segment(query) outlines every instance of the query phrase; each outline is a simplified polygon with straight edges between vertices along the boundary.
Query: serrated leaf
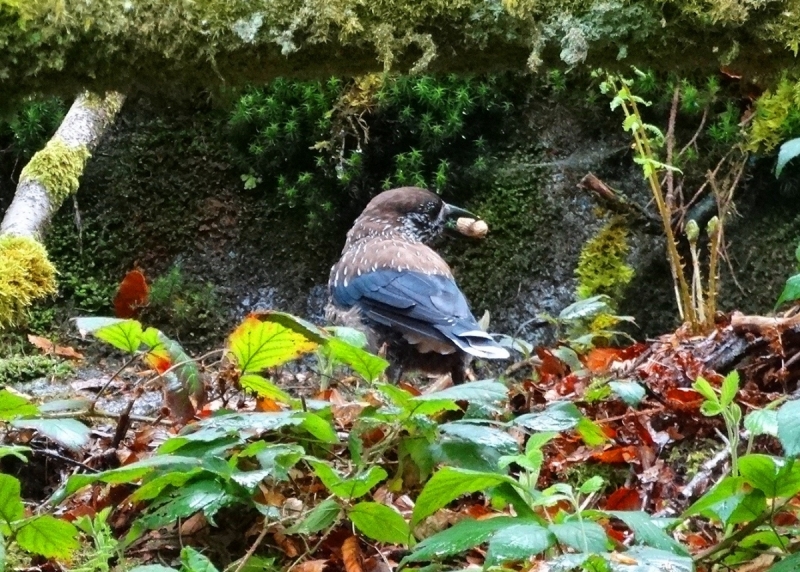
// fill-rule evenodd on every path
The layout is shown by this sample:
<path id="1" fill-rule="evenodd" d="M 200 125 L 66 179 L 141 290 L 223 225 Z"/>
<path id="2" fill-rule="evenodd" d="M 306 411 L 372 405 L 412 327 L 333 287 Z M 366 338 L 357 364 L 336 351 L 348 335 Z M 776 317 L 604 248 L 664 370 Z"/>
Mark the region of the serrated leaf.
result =
<path id="1" fill-rule="evenodd" d="M 632 382 L 610 381 L 609 386 L 614 393 L 628 405 L 636 408 L 645 396 L 645 389 L 638 383 Z"/>
<path id="2" fill-rule="evenodd" d="M 0 420 L 5 421 L 9 421 L 18 417 L 36 415 L 39 411 L 36 405 L 30 403 L 25 399 L 12 393 L 5 389 L 0 389 Z"/>
<path id="3" fill-rule="evenodd" d="M 567 401 L 561 401 L 549 404 L 544 411 L 537 413 L 532 413 L 519 416 L 513 421 L 514 425 L 518 425 L 530 430 L 540 432 L 564 431 L 574 428 L 583 417 L 575 404 Z"/>
<path id="4" fill-rule="evenodd" d="M 406 546 L 414 543 L 409 525 L 399 513 L 386 505 L 375 502 L 361 502 L 352 507 L 348 512 L 348 516 L 354 526 L 366 536 L 376 541 Z"/>
<path id="5" fill-rule="evenodd" d="M 293 444 L 277 444 L 268 446 L 254 454 L 262 469 L 269 471 L 270 475 L 276 480 L 281 481 L 286 481 L 289 477 L 289 472 L 305 454 L 303 447 Z"/>
<path id="6" fill-rule="evenodd" d="M 518 454 L 519 450 L 518 442 L 504 430 L 484 425 L 460 421 L 439 425 L 442 436 L 434 445 L 433 454 L 440 452 L 446 463 L 478 471 L 496 472 L 501 457 Z"/>
<path id="7" fill-rule="evenodd" d="M 663 530 L 649 514 L 641 511 L 606 511 L 606 513 L 615 517 L 621 520 L 633 531 L 636 542 L 650 547 L 668 551 L 680 555 L 688 555 L 686 548 L 677 542 Z"/>
<path id="8" fill-rule="evenodd" d="M 324 345 L 327 354 L 334 360 L 348 366 L 368 382 L 374 382 L 381 376 L 389 364 L 386 360 L 378 356 L 372 354 L 341 339 L 335 338 L 328 339 Z"/>
<path id="9" fill-rule="evenodd" d="M 290 403 L 295 400 L 286 392 L 270 381 L 258 374 L 249 373 L 242 375 L 239 381 L 242 388 L 253 392 L 260 397 L 267 398 L 283 403 Z"/>
<path id="10" fill-rule="evenodd" d="M 745 428 L 754 436 L 765 435 L 777 436 L 778 427 L 777 414 L 776 410 L 763 409 L 750 412 L 745 418 L 744 423 Z"/>
<path id="11" fill-rule="evenodd" d="M 412 515 L 412 527 L 422 520 L 462 495 L 485 490 L 503 483 L 515 484 L 514 481 L 502 475 L 492 473 L 473 471 L 449 467 L 444 467 L 439 471 L 428 481 L 417 499 Z"/>
<path id="12" fill-rule="evenodd" d="M 276 322 L 264 322 L 251 315 L 229 336 L 229 349 L 242 373 L 257 373 L 269 367 L 280 365 L 314 350 L 318 344 L 310 340 L 302 334 L 292 330 Z"/>
<path id="13" fill-rule="evenodd" d="M 492 534 L 501 529 L 515 524 L 518 519 L 509 517 L 498 517 L 479 521 L 471 519 L 463 519 L 450 528 L 429 537 L 418 544 L 412 553 L 403 559 L 401 566 L 409 562 L 427 561 L 434 559 L 443 559 L 470 549 L 487 541 Z"/>
<path id="14" fill-rule="evenodd" d="M 92 332 L 95 337 L 110 344 L 120 350 L 130 353 L 134 353 L 138 351 L 142 343 L 142 337 L 143 331 L 141 323 L 136 320 L 122 320 L 115 323 L 98 328 Z"/>
<path id="15" fill-rule="evenodd" d="M 705 416 L 716 416 L 721 414 L 723 410 L 721 405 L 714 401 L 704 401 L 700 407 L 700 412 Z"/>
<path id="16" fill-rule="evenodd" d="M 484 566 L 489 567 L 510 561 L 526 561 L 532 557 L 546 550 L 555 544 L 556 539 L 554 534 L 537 522 L 529 522 L 525 523 L 517 523 L 500 529 L 490 538 Z"/>
<path id="17" fill-rule="evenodd" d="M 177 490 L 169 496 L 160 498 L 160 505 L 140 518 L 137 524 L 145 529 L 156 529 L 201 511 L 210 523 L 214 524 L 213 517 L 220 509 L 241 500 L 227 491 L 217 479 L 205 479 L 193 482 Z"/>
<path id="18" fill-rule="evenodd" d="M 796 457 L 800 455 L 800 401 L 794 400 L 784 404 L 778 409 L 777 416 L 777 434 L 785 453 L 789 457 Z"/>
<path id="19" fill-rule="evenodd" d="M 605 295 L 598 295 L 592 297 L 577 301 L 563 309 L 559 314 L 559 321 L 566 322 L 587 318 L 600 313 L 611 313 L 612 311 L 609 305 L 610 298 Z"/>
<path id="20" fill-rule="evenodd" d="M 19 547 L 31 553 L 41 555 L 47 558 L 69 559 L 73 552 L 79 548 L 78 536 L 79 531 L 73 524 L 56 518 L 50 515 L 42 515 L 27 522 L 16 531 L 16 540 Z"/>
<path id="21" fill-rule="evenodd" d="M 775 177 L 779 178 L 785 166 L 793 159 L 800 155 L 800 138 L 796 138 L 785 142 L 780 146 L 775 169 Z"/>
<path id="22" fill-rule="evenodd" d="M 332 499 L 326 499 L 311 510 L 302 521 L 298 522 L 287 530 L 287 534 L 292 534 L 309 535 L 326 529 L 332 526 L 338 519 L 341 509 L 339 503 Z"/>
<path id="23" fill-rule="evenodd" d="M 440 400 L 467 401 L 473 404 L 491 404 L 505 400 L 509 389 L 503 384 L 493 380 L 481 380 L 456 386 L 453 386 L 440 391 L 433 392 L 413 397 L 410 401 L 415 402 Z"/>
<path id="24" fill-rule="evenodd" d="M 345 499 L 354 499 L 365 495 L 376 485 L 387 478 L 388 474 L 382 467 L 374 466 L 354 477 L 348 478 L 344 478 L 326 463 L 312 458 L 309 462 L 314 469 L 315 473 L 329 490 L 338 497 Z"/>
<path id="25" fill-rule="evenodd" d="M 716 393 L 708 381 L 701 377 L 696 380 L 692 387 L 696 391 L 702 395 L 705 399 L 711 402 L 718 403 L 719 399 Z"/>
<path id="26" fill-rule="evenodd" d="M 24 506 L 21 499 L 21 488 L 20 481 L 12 476 L 0 473 L 0 520 L 7 522 L 12 522 L 21 519 L 24 514 Z"/>
<path id="27" fill-rule="evenodd" d="M 186 545 L 181 551 L 180 557 L 184 572 L 218 572 L 217 568 L 214 566 L 208 558 L 193 548 Z"/>
<path id="28" fill-rule="evenodd" d="M 595 522 L 584 520 L 582 521 L 572 521 L 564 523 L 548 525 L 549 530 L 554 534 L 559 543 L 566 545 L 576 550 L 591 553 L 600 553 L 605 552 L 609 541 L 604 528 Z"/>
<path id="29" fill-rule="evenodd" d="M 88 445 L 90 441 L 91 429 L 76 419 L 65 418 L 55 419 L 19 419 L 15 420 L 10 423 L 14 428 L 21 428 L 34 429 L 51 440 L 71 450 L 76 451 Z"/>
<path id="30" fill-rule="evenodd" d="M 738 372 L 734 370 L 729 373 L 723 380 L 721 387 L 720 402 L 723 408 L 729 406 L 733 401 L 738 391 L 740 380 Z"/>
<path id="31" fill-rule="evenodd" d="M 786 302 L 793 302 L 800 299 L 800 274 L 796 274 L 787 279 L 784 288 L 779 297 L 775 305 L 775 310 L 782 304 Z"/>
<path id="32" fill-rule="evenodd" d="M 195 458 L 170 455 L 160 456 L 156 455 L 122 467 L 94 474 L 78 474 L 71 476 L 54 497 L 53 501 L 58 502 L 85 486 L 99 481 L 111 484 L 134 483 L 155 470 L 161 468 L 176 471 L 187 471 L 201 466 L 202 460 Z"/>
<path id="33" fill-rule="evenodd" d="M 800 492 L 800 464 L 791 459 L 786 459 L 759 454 L 753 454 L 742 457 L 739 461 L 739 468 L 741 476 L 754 487 L 764 492 L 768 498 L 785 497 L 791 497 Z"/>

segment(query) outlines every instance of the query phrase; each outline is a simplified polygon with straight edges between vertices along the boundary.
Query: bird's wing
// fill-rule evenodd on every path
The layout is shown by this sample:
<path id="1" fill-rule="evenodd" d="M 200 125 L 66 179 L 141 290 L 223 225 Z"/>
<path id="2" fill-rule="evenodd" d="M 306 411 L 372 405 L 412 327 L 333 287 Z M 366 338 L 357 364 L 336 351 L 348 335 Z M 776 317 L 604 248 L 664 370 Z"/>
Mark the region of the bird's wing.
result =
<path id="1" fill-rule="evenodd" d="M 358 304 L 370 319 L 400 331 L 412 344 L 427 340 L 434 342 L 449 342 L 465 352 L 478 357 L 497 359 L 508 358 L 508 352 L 493 341 L 490 335 L 482 331 L 470 310 L 465 298 L 452 277 L 406 270 L 379 269 L 332 284 L 332 295 L 337 304 L 347 307 Z"/>

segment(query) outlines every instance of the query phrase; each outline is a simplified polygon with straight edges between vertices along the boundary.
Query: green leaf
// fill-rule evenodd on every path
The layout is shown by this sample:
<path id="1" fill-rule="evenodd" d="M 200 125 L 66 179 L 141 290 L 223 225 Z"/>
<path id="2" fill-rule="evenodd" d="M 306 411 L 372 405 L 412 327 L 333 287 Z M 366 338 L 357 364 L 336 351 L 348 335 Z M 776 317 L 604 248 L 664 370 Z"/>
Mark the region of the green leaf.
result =
<path id="1" fill-rule="evenodd" d="M 639 383 L 631 382 L 611 381 L 608 385 L 614 393 L 628 405 L 636 408 L 645 396 L 645 390 Z"/>
<path id="2" fill-rule="evenodd" d="M 411 399 L 412 402 L 420 402 L 442 400 L 463 401 L 467 401 L 473 404 L 490 404 L 502 401 L 506 399 L 508 391 L 507 387 L 503 384 L 492 380 L 482 380 L 453 386 L 443 390 L 417 396 Z"/>
<path id="3" fill-rule="evenodd" d="M 783 170 L 787 163 L 799 155 L 800 155 L 800 138 L 795 138 L 785 142 L 780 146 L 775 169 L 775 177 L 779 178 Z"/>
<path id="4" fill-rule="evenodd" d="M 723 380 L 721 388 L 720 402 L 723 408 L 729 406 L 733 401 L 738 391 L 740 380 L 738 372 L 734 370 L 729 373 Z"/>
<path id="5" fill-rule="evenodd" d="M 283 403 L 290 403 L 296 401 L 289 394 L 270 381 L 258 374 L 249 373 L 241 376 L 239 382 L 242 388 L 253 392 L 260 397 L 274 400 Z"/>
<path id="6" fill-rule="evenodd" d="M 575 428 L 582 438 L 585 443 L 589 446 L 597 446 L 605 443 L 608 439 L 608 437 L 599 425 L 586 417 L 582 417 L 578 422 Z"/>
<path id="7" fill-rule="evenodd" d="M 602 476 L 597 475 L 592 477 L 580 485 L 579 489 L 578 489 L 581 494 L 590 494 L 598 491 L 602 489 L 605 482 Z"/>
<path id="8" fill-rule="evenodd" d="M 635 546 L 624 552 L 625 556 L 636 561 L 636 565 L 614 568 L 614 572 L 695 572 L 696 569 L 692 558 L 686 555 L 679 555 L 667 551 L 641 546 Z"/>
<path id="9" fill-rule="evenodd" d="M 23 454 L 33 451 L 30 447 L 14 445 L 9 446 L 0 446 L 0 459 L 6 456 L 13 456 L 23 462 L 27 462 L 28 458 Z"/>
<path id="10" fill-rule="evenodd" d="M 489 545 L 484 566 L 489 567 L 510 561 L 526 561 L 532 557 L 546 550 L 555 544 L 557 538 L 548 529 L 536 522 L 520 522 L 501 529 L 494 534 L 489 541 Z M 524 519 L 516 519 L 520 521 Z"/>
<path id="11" fill-rule="evenodd" d="M 157 508 L 149 512 L 140 518 L 138 522 L 139 526 L 145 529 L 155 529 L 172 523 L 181 518 L 185 518 L 201 511 L 211 524 L 214 524 L 213 517 L 219 509 L 241 500 L 225 490 L 221 482 L 214 478 L 210 478 L 193 482 L 179 489 L 166 497 L 161 497 Z"/>
<path id="12" fill-rule="evenodd" d="M 363 332 L 354 328 L 338 326 L 331 326 L 326 328 L 326 330 L 332 333 L 335 337 L 344 341 L 352 346 L 359 348 L 364 348 L 367 344 L 367 337 Z"/>
<path id="13" fill-rule="evenodd" d="M 516 484 L 513 480 L 501 475 L 492 473 L 472 471 L 450 467 L 444 467 L 439 471 L 428 481 L 417 499 L 412 515 L 412 527 L 436 511 L 462 495 L 485 490 L 503 483 Z"/>
<path id="14" fill-rule="evenodd" d="M 372 354 L 341 339 L 335 338 L 331 338 L 325 342 L 326 353 L 333 359 L 348 366 L 368 382 L 374 382 L 381 376 L 389 364 L 386 360 L 378 356 Z"/>
<path id="15" fill-rule="evenodd" d="M 775 305 L 775 310 L 782 304 L 786 302 L 792 302 L 800 299 L 800 274 L 796 274 L 787 279 L 785 286 Z"/>
<path id="16" fill-rule="evenodd" d="M 407 546 L 414 543 L 409 525 L 399 513 L 386 505 L 375 502 L 361 502 L 352 507 L 348 512 L 348 517 L 356 528 L 369 538 L 382 542 Z"/>
<path id="17" fill-rule="evenodd" d="M 605 511 L 610 515 L 622 520 L 634 533 L 635 538 L 637 542 L 651 547 L 681 555 L 688 555 L 686 548 L 677 542 L 662 529 L 651 516 L 644 512 L 640 511 Z"/>
<path id="18" fill-rule="evenodd" d="M 262 469 L 268 471 L 273 479 L 280 481 L 285 481 L 289 479 L 289 472 L 305 454 L 303 447 L 295 444 L 279 444 L 267 446 L 264 450 L 256 452 L 256 457 Z"/>
<path id="19" fill-rule="evenodd" d="M 332 444 L 339 443 L 339 438 L 332 424 L 315 413 L 307 412 L 299 412 L 295 415 L 303 419 L 300 427 L 322 442 Z"/>
<path id="20" fill-rule="evenodd" d="M 136 502 L 146 500 L 151 500 L 159 496 L 165 490 L 169 487 L 180 488 L 200 473 L 203 469 L 198 468 L 187 471 L 171 471 L 153 478 L 149 480 L 141 486 L 131 495 L 130 500 Z"/>
<path id="21" fill-rule="evenodd" d="M 76 419 L 63 418 L 61 419 L 18 419 L 11 422 L 11 425 L 16 428 L 22 428 L 33 429 L 55 442 L 71 450 L 76 451 L 88 445 L 90 441 L 91 429 Z"/>
<path id="22" fill-rule="evenodd" d="M 338 502 L 333 499 L 326 499 L 316 506 L 306 515 L 304 519 L 297 523 L 287 530 L 287 534 L 292 534 L 309 535 L 326 529 L 332 526 L 338 519 L 341 512 L 341 508 Z"/>
<path id="23" fill-rule="evenodd" d="M 714 401 L 705 401 L 701 404 L 700 411 L 704 416 L 710 416 L 708 417 L 719 415 L 723 412 L 722 406 L 718 402 Z"/>
<path id="24" fill-rule="evenodd" d="M 739 461 L 739 467 L 741 476 L 754 487 L 764 492 L 768 498 L 785 497 L 790 497 L 800 492 L 800 464 L 791 459 L 786 459 L 759 454 L 753 454 L 742 457 Z"/>
<path id="25" fill-rule="evenodd" d="M 21 490 L 20 481 L 12 476 L 0 473 L 0 519 L 7 522 L 12 522 L 21 519 L 24 514 L 24 506 L 21 499 Z"/>
<path id="26" fill-rule="evenodd" d="M 549 404 L 545 410 L 541 412 L 522 415 L 516 418 L 512 423 L 530 430 L 539 432 L 552 431 L 560 432 L 574 428 L 583 417 L 575 404 L 568 401 L 560 401 Z"/>
<path id="27" fill-rule="evenodd" d="M 134 353 L 138 351 L 142 343 L 142 337 L 143 331 L 141 323 L 135 320 L 120 320 L 113 323 L 96 329 L 92 332 L 94 336 L 125 352 Z"/>
<path id="28" fill-rule="evenodd" d="M 708 381 L 701 377 L 692 385 L 692 388 L 703 396 L 707 400 L 714 403 L 719 403 L 719 399 L 716 393 Z"/>
<path id="29" fill-rule="evenodd" d="M 187 471 L 201 466 L 202 461 L 196 458 L 166 455 L 162 456 L 153 456 L 126 466 L 94 474 L 77 474 L 70 477 L 62 488 L 58 491 L 53 500 L 58 502 L 85 486 L 99 481 L 111 484 L 130 483 L 136 482 L 158 468 L 167 469 L 173 471 Z"/>
<path id="30" fill-rule="evenodd" d="M 769 568 L 767 572 L 795 572 L 800 569 L 800 553 L 794 553 Z"/>
<path id="31" fill-rule="evenodd" d="M 554 534 L 559 543 L 566 545 L 576 550 L 592 553 L 602 553 L 606 551 L 609 540 L 603 527 L 594 522 L 585 520 L 581 521 L 574 520 L 566 523 L 548 525 L 549 530 Z"/>
<path id="32" fill-rule="evenodd" d="M 269 367 L 280 365 L 314 350 L 318 344 L 305 336 L 276 322 L 262 321 L 252 316 L 247 318 L 229 337 L 229 349 L 236 362 L 243 373 L 257 373 Z"/>
<path id="33" fill-rule="evenodd" d="M 474 470 L 493 472 L 497 468 L 499 460 L 503 456 L 513 455 L 519 452 L 519 447 L 517 441 L 505 431 L 493 427 L 461 421 L 439 425 L 443 437 L 435 443 L 435 447 L 442 452 L 445 457 L 460 466 Z"/>
<path id="34" fill-rule="evenodd" d="M 796 457 L 800 455 L 800 400 L 793 400 L 784 404 L 778 409 L 777 416 L 777 434 L 786 455 L 790 457 Z"/>
<path id="35" fill-rule="evenodd" d="M 193 548 L 186 545 L 181 551 L 180 557 L 184 572 L 218 572 L 217 568 L 214 566 L 208 558 Z"/>
<path id="36" fill-rule="evenodd" d="M 463 519 L 453 526 L 426 539 L 419 543 L 411 554 L 405 557 L 401 563 L 401 567 L 410 562 L 428 561 L 434 559 L 443 559 L 470 549 L 487 541 L 492 534 L 501 529 L 516 524 L 519 519 L 508 517 L 499 517 L 483 520 Z"/>
<path id="37" fill-rule="evenodd" d="M 0 389 L 0 420 L 7 421 L 23 416 L 36 415 L 39 411 L 36 405 L 29 403 L 26 399 L 11 393 L 5 389 Z"/>
<path id="38" fill-rule="evenodd" d="M 16 540 L 19 547 L 31 553 L 41 555 L 47 558 L 69 559 L 74 551 L 79 548 L 78 536 L 79 531 L 73 524 L 56 518 L 50 515 L 42 515 L 27 522 L 17 530 Z"/>
<path id="39" fill-rule="evenodd" d="M 753 436 L 766 435 L 777 436 L 778 428 L 778 421 L 777 410 L 762 409 L 753 411 L 746 416 L 744 422 L 744 426 Z"/>
<path id="40" fill-rule="evenodd" d="M 745 480 L 741 477 L 726 477 L 691 505 L 685 512 L 683 516 L 687 517 L 700 514 L 710 517 L 707 511 L 711 510 L 713 515 L 717 514 L 714 508 L 718 503 L 741 492 Z"/>
<path id="41" fill-rule="evenodd" d="M 351 499 L 358 498 L 365 495 L 376 485 L 387 478 L 388 474 L 384 469 L 378 466 L 371 466 L 368 471 L 363 472 L 354 477 L 347 479 L 343 478 L 333 469 L 327 463 L 314 459 L 310 459 L 309 462 L 314 469 L 315 473 L 329 490 L 338 497 L 345 499 Z"/>
<path id="42" fill-rule="evenodd" d="M 147 565 L 137 566 L 130 569 L 129 572 L 177 572 L 175 569 L 165 566 L 158 564 L 153 564 L 151 565 Z"/>

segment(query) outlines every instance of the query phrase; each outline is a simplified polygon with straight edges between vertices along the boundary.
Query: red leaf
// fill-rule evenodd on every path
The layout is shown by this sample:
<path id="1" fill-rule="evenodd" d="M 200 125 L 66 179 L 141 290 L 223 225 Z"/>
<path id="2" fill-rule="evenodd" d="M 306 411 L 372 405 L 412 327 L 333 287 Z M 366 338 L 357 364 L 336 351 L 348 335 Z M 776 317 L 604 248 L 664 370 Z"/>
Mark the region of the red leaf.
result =
<path id="1" fill-rule="evenodd" d="M 592 458 L 600 462 L 609 464 L 620 463 L 628 463 L 636 458 L 636 447 L 632 446 L 617 447 L 613 447 L 598 453 L 593 453 Z"/>
<path id="2" fill-rule="evenodd" d="M 149 290 L 144 276 L 142 272 L 138 270 L 132 270 L 127 273 L 120 285 L 113 302 L 116 317 L 126 319 L 135 317 L 138 313 L 140 308 L 147 304 Z"/>
<path id="3" fill-rule="evenodd" d="M 640 510 L 641 506 L 641 500 L 639 494 L 636 490 L 625 487 L 621 487 L 609 496 L 606 502 L 605 510 Z"/>
<path id="4" fill-rule="evenodd" d="M 585 364 L 588 369 L 595 373 L 603 372 L 607 371 L 610 365 L 614 361 L 621 360 L 622 350 L 611 348 L 593 348 L 587 355 L 585 359 Z"/>

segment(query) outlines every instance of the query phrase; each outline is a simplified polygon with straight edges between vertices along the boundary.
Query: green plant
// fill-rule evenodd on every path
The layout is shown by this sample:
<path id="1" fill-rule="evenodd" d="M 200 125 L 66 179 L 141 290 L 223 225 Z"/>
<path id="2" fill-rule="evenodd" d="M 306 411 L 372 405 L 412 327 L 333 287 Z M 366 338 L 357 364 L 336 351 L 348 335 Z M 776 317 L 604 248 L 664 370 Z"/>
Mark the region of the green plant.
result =
<path id="1" fill-rule="evenodd" d="M 719 396 L 708 381 L 701 377 L 692 385 L 693 389 L 702 395 L 704 400 L 701 406 L 701 414 L 708 416 L 721 415 L 725 423 L 731 459 L 731 474 L 734 478 L 739 476 L 738 459 L 739 437 L 740 425 L 742 418 L 742 409 L 734 400 L 739 388 L 739 375 L 737 371 L 733 371 L 723 378 Z"/>
<path id="2" fill-rule="evenodd" d="M 40 377 L 47 377 L 51 379 L 61 379 L 73 371 L 70 364 L 60 359 L 43 355 L 13 355 L 6 357 L 0 358 L 0 386 L 28 381 Z"/>
<path id="3" fill-rule="evenodd" d="M 788 302 L 793 302 L 800 299 L 800 272 L 788 278 L 784 287 L 775 305 L 775 310 L 782 304 Z M 800 243 L 795 251 L 795 256 L 798 263 L 798 270 L 800 270 Z"/>

